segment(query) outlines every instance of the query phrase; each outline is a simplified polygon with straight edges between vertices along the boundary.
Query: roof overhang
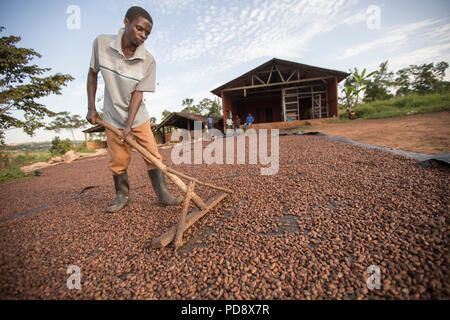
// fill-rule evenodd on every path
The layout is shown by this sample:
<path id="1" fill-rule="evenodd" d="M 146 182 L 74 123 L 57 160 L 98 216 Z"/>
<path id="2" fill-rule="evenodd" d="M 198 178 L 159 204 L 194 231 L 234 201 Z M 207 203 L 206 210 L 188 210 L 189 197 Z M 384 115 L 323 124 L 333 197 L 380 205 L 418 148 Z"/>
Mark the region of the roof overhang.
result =
<path id="1" fill-rule="evenodd" d="M 168 126 L 186 129 L 188 129 L 188 120 L 189 122 L 189 128 L 192 129 L 194 128 L 194 121 L 198 121 L 206 124 L 206 116 L 199 115 L 185 112 L 173 112 L 168 116 L 158 125 L 152 130 L 156 131 L 163 127 L 168 127 Z M 213 117 L 216 124 L 223 117 Z"/>

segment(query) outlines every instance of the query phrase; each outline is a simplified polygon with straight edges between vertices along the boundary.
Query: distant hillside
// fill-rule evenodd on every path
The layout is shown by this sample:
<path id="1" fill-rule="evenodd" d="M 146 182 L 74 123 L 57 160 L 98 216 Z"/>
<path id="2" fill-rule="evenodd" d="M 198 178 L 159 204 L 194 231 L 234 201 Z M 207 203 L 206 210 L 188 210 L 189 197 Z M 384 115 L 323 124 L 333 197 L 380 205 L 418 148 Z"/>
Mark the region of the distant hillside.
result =
<path id="1" fill-rule="evenodd" d="M 6 150 L 12 151 L 16 150 L 27 151 L 48 151 L 52 144 L 50 140 L 45 142 L 33 142 L 23 143 L 11 145 L 7 145 L 3 148 Z M 75 144 L 73 145 L 79 145 L 85 142 L 83 141 L 85 140 L 75 140 Z"/>

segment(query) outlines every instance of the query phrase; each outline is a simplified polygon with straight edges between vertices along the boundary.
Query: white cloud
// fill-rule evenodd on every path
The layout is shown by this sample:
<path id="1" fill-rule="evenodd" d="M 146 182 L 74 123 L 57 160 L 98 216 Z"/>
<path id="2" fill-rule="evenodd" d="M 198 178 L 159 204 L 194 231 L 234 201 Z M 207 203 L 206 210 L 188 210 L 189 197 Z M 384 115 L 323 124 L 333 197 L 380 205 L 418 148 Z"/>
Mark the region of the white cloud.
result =
<path id="1" fill-rule="evenodd" d="M 421 21 L 394 27 L 386 31 L 381 38 L 368 42 L 364 43 L 345 49 L 344 52 L 336 57 L 337 60 L 347 59 L 368 51 L 376 49 L 385 48 L 389 47 L 390 50 L 401 47 L 414 36 L 422 29 L 434 25 L 441 21 L 437 20 L 431 20 L 429 19 Z"/>
<path id="2" fill-rule="evenodd" d="M 446 24 L 438 27 L 425 34 L 425 37 L 428 37 L 434 39 L 438 42 L 450 42 L 450 24 Z"/>
<path id="3" fill-rule="evenodd" d="M 450 62 L 450 43 L 445 43 L 447 44 L 442 44 L 429 46 L 401 54 L 395 56 L 389 59 L 389 65 L 395 69 L 407 66 L 411 64 L 429 63 L 434 61 L 439 62 L 435 60 L 438 59 L 446 58 L 446 60 Z"/>
<path id="4" fill-rule="evenodd" d="M 269 57 L 278 56 L 287 57 L 300 56 L 307 48 L 308 42 L 314 38 L 331 31 L 340 23 L 342 11 L 348 12 L 355 1 L 334 0 L 330 1 L 272 1 L 266 0 L 249 4 L 227 8 L 222 5 L 218 7 L 212 6 L 203 8 L 203 14 L 211 18 L 210 20 L 200 19 L 194 29 L 206 32 L 196 33 L 188 37 L 181 43 L 176 45 L 164 59 L 168 62 L 190 61 L 202 58 L 211 57 L 215 60 L 226 61 L 230 66 L 262 57 Z"/>
<path id="5" fill-rule="evenodd" d="M 367 15 L 365 9 L 364 11 L 360 11 L 355 14 L 354 14 L 343 20 L 343 23 L 349 26 L 353 26 L 362 22 L 365 22 L 367 19 Z"/>

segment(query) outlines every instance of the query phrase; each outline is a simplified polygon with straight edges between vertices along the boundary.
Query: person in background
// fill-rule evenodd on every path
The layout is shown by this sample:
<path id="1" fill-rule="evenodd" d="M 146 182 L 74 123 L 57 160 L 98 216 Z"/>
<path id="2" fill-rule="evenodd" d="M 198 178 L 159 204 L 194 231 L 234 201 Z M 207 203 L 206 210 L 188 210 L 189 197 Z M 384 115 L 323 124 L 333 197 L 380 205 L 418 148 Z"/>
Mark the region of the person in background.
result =
<path id="1" fill-rule="evenodd" d="M 212 129 L 214 124 L 214 120 L 211 115 L 212 114 L 209 114 L 206 119 L 206 123 L 207 125 L 206 130 L 205 130 L 207 134 L 206 136 L 206 140 L 211 140 L 211 138 L 212 138 L 210 133 L 210 129 Z"/>
<path id="2" fill-rule="evenodd" d="M 233 120 L 230 118 L 229 117 L 226 121 L 226 127 L 227 131 L 232 131 L 233 129 Z"/>
<path id="3" fill-rule="evenodd" d="M 246 123 L 244 125 L 244 131 L 246 131 L 246 130 L 251 128 L 251 126 L 254 121 L 254 120 L 253 116 L 249 113 L 247 117 L 246 118 Z"/>
<path id="4" fill-rule="evenodd" d="M 209 114 L 206 119 L 206 120 L 208 131 L 209 133 L 209 130 L 213 128 L 214 122 L 214 120 L 210 114 Z"/>
<path id="5" fill-rule="evenodd" d="M 234 121 L 234 129 L 236 134 L 239 134 L 238 129 L 239 131 L 241 120 L 237 114 Z"/>

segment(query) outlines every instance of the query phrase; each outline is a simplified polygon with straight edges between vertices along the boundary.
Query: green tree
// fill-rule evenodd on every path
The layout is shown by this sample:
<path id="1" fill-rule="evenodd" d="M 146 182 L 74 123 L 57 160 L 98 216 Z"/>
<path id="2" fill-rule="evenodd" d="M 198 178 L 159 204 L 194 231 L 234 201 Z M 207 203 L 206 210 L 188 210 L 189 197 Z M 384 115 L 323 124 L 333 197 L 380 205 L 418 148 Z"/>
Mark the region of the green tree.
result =
<path id="1" fill-rule="evenodd" d="M 190 98 L 185 98 L 182 102 L 182 106 L 184 106 L 188 108 L 192 106 L 194 99 Z"/>
<path id="2" fill-rule="evenodd" d="M 375 101 L 376 100 L 385 100 L 391 98 L 393 95 L 389 93 L 389 87 L 393 85 L 393 80 L 394 74 L 392 71 L 388 73 L 388 59 L 380 64 L 379 69 L 374 75 L 373 79 L 368 81 L 366 85 L 365 94 L 365 100 Z"/>
<path id="3" fill-rule="evenodd" d="M 197 105 L 193 105 L 193 102 L 194 100 L 190 98 L 186 98 L 182 101 L 182 105 L 184 108 L 180 111 L 183 112 L 187 112 L 189 113 L 201 115 L 203 111 L 202 108 Z"/>
<path id="4" fill-rule="evenodd" d="M 361 98 L 361 94 L 365 91 L 367 87 L 366 87 L 370 80 L 369 78 L 378 72 L 376 71 L 366 74 L 366 68 L 363 69 L 361 73 L 359 73 L 358 69 L 354 67 L 354 71 L 350 70 L 351 74 L 344 82 L 344 86 L 342 92 L 344 93 L 347 106 L 350 110 L 355 110 L 359 106 L 360 102 Z"/>
<path id="5" fill-rule="evenodd" d="M 62 112 L 57 114 L 57 117 L 47 126 L 44 128 L 47 130 L 59 132 L 62 130 L 66 130 L 70 131 L 72 135 L 73 144 L 75 140 L 74 135 L 74 130 L 87 127 L 89 123 L 79 115 L 72 115 L 68 112 Z"/>
<path id="6" fill-rule="evenodd" d="M 162 120 L 163 120 L 171 114 L 172 112 L 166 109 L 162 112 Z"/>
<path id="7" fill-rule="evenodd" d="M 72 144 L 70 140 L 69 139 L 61 140 L 60 139 L 57 135 L 52 141 L 52 144 L 49 150 L 53 155 L 60 154 L 64 154 L 69 151 L 72 147 Z"/>
<path id="8" fill-rule="evenodd" d="M 443 80 L 445 76 L 446 70 L 449 66 L 448 62 L 442 61 L 436 64 L 432 63 L 419 65 L 410 65 L 410 66 L 397 71 L 397 77 L 395 81 L 398 88 L 396 94 L 397 95 L 405 95 L 411 92 L 414 92 L 422 95 L 425 94 L 439 92 L 444 88 L 448 88 L 448 82 L 444 81 Z"/>
<path id="9" fill-rule="evenodd" d="M 397 97 L 398 96 L 402 96 L 406 95 L 411 92 L 412 92 L 412 88 L 410 76 L 410 69 L 408 68 L 399 69 L 396 73 L 397 76 L 395 80 L 396 84 L 398 88 L 396 92 Z"/>
<path id="10" fill-rule="evenodd" d="M 156 123 L 157 121 L 156 117 L 150 117 L 149 122 L 152 123 Z"/>
<path id="11" fill-rule="evenodd" d="M 44 97 L 50 94 L 61 94 L 61 87 L 66 85 L 68 81 L 74 80 L 73 76 L 58 73 L 47 77 L 39 77 L 52 69 L 48 68 L 40 68 L 36 65 L 30 65 L 30 62 L 36 57 L 40 58 L 42 56 L 32 49 L 20 48 L 15 45 L 22 39 L 16 36 L 2 36 L 0 40 L 0 143 L 3 143 L 4 135 L 5 130 L 12 128 L 22 128 L 28 135 L 33 136 L 36 129 L 45 127 L 44 117 L 55 117 L 55 113 L 42 104 L 35 101 L 38 99 Z M 4 31 L 4 27 L 0 27 L 0 32 Z"/>
<path id="12" fill-rule="evenodd" d="M 199 108 L 203 111 L 203 115 L 211 115 L 213 116 L 218 117 L 222 116 L 222 107 L 218 99 L 213 100 L 206 98 L 205 98 L 199 102 Z"/>
<path id="13" fill-rule="evenodd" d="M 218 99 L 212 100 L 208 98 L 203 99 L 197 104 L 193 105 L 193 99 L 186 98 L 181 102 L 184 107 L 181 111 L 205 116 L 210 114 L 218 117 L 222 115 L 222 107 Z"/>

